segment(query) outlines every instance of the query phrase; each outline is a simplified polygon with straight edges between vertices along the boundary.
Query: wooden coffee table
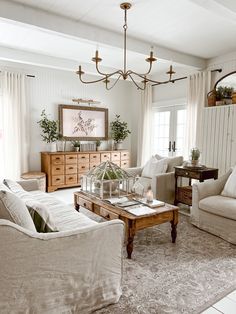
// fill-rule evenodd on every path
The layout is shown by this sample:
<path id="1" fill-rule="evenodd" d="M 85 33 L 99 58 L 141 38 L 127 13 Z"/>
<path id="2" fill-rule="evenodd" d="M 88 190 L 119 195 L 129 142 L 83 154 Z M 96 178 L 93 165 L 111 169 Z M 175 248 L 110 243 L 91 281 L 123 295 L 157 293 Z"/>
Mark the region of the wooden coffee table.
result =
<path id="1" fill-rule="evenodd" d="M 80 206 L 81 206 L 91 211 L 108 220 L 117 219 L 121 219 L 125 224 L 126 230 L 127 252 L 127 257 L 131 259 L 133 248 L 133 243 L 134 237 L 137 231 L 160 224 L 167 222 L 171 222 L 171 233 L 172 243 L 175 243 L 177 235 L 178 213 L 178 207 L 168 204 L 163 205 L 165 206 L 154 208 L 156 212 L 151 214 L 140 216 L 136 216 L 117 206 L 111 204 L 89 193 L 84 192 L 80 191 L 74 193 L 74 199 L 75 209 L 79 211 Z"/>

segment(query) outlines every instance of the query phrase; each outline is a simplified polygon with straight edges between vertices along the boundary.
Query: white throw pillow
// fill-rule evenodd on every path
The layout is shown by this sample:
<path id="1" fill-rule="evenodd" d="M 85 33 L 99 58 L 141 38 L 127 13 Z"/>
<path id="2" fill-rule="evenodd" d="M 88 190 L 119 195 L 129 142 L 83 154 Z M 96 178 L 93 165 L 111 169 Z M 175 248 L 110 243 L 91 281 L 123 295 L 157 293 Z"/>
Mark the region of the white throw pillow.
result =
<path id="1" fill-rule="evenodd" d="M 168 163 L 168 159 L 166 158 L 160 159 L 162 160 L 157 160 L 155 156 L 152 156 L 149 161 L 145 164 L 144 168 L 143 168 L 141 176 L 143 177 L 147 177 L 151 178 L 156 175 L 158 174 L 165 173 L 167 169 Z"/>
<path id="2" fill-rule="evenodd" d="M 227 180 L 223 190 L 221 194 L 223 196 L 234 198 L 236 198 L 236 166 L 235 166 L 232 172 L 228 178 L 228 180 Z"/>
<path id="3" fill-rule="evenodd" d="M 2 219 L 6 219 L 19 225 L 29 230 L 36 232 L 36 230 L 33 221 L 25 204 L 15 195 L 11 192 L 6 191 L 4 190 L 5 191 L 0 191 L 0 218 Z"/>

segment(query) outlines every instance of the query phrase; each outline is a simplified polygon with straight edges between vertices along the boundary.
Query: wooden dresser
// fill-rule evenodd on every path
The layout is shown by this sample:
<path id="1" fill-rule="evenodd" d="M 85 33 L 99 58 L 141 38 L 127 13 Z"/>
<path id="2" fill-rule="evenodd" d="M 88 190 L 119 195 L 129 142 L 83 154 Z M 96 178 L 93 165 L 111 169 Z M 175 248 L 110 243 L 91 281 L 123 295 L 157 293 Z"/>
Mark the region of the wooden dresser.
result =
<path id="1" fill-rule="evenodd" d="M 57 152 L 53 153 L 47 152 L 41 152 L 41 171 L 46 173 L 46 186 L 47 192 L 51 192 L 56 190 L 60 188 L 72 187 L 80 185 L 80 180 L 81 176 L 89 170 L 97 166 L 102 162 L 109 160 L 116 164 L 122 168 L 126 168 L 130 166 L 130 162 L 129 153 L 127 150 L 121 150 L 119 151 L 106 151 L 84 152 Z"/>

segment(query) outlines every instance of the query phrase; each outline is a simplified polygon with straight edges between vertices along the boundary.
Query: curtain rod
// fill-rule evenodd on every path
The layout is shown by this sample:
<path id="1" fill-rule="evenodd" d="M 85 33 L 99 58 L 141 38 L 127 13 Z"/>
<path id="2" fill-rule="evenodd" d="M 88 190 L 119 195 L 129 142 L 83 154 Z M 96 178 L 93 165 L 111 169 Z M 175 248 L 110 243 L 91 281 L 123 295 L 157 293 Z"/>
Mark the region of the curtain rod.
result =
<path id="1" fill-rule="evenodd" d="M 26 76 L 31 78 L 35 78 L 35 75 L 26 74 Z M 0 73 L 2 72 L 1 70 Z"/>
<path id="2" fill-rule="evenodd" d="M 177 81 L 187 79 L 187 76 L 183 77 L 182 77 L 166 81 L 158 83 L 152 84 L 152 86 L 156 86 L 164 84 L 173 83 L 175 83 Z M 213 73 L 213 72 L 217 72 L 221 73 L 222 71 L 222 69 L 220 68 L 216 69 L 210 71 Z"/>

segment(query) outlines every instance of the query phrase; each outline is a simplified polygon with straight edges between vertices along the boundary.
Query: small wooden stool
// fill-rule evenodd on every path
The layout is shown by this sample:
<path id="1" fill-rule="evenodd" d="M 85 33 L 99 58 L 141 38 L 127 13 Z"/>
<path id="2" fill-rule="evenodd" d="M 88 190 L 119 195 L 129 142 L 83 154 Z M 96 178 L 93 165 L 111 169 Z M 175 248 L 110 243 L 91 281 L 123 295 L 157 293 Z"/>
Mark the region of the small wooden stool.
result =
<path id="1" fill-rule="evenodd" d="M 21 176 L 21 178 L 25 180 L 36 179 L 38 180 L 39 187 L 39 191 L 40 190 L 44 192 L 46 191 L 46 174 L 42 172 L 33 171 L 31 172 L 23 173 Z"/>

